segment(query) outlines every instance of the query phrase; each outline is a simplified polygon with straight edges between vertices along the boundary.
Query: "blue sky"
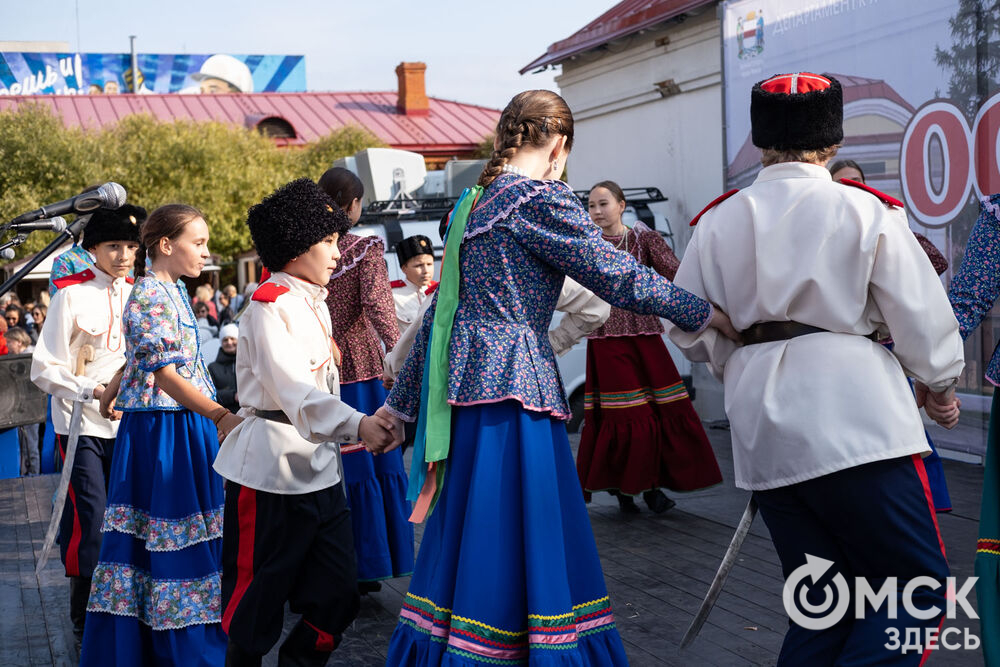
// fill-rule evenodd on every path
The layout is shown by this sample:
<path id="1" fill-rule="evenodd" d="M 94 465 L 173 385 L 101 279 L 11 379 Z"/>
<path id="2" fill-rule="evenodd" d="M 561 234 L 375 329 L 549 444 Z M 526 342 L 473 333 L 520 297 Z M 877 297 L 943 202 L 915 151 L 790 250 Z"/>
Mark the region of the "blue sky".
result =
<path id="1" fill-rule="evenodd" d="M 61 41 L 82 52 L 127 52 L 130 34 L 137 34 L 137 50 L 149 53 L 220 53 L 305 54 L 308 86 L 312 90 L 395 90 L 395 66 L 403 61 L 426 61 L 428 95 L 501 108 L 515 93 L 528 88 L 556 89 L 552 70 L 539 74 L 518 75 L 518 70 L 544 52 L 550 43 L 565 38 L 615 4 L 615 0 L 575 0 L 571 2 L 504 0 L 500 2 L 371 0 L 287 0 L 283 2 L 247 0 L 243 3 L 182 0 L 166 3 L 135 0 L 0 0 L 0 41 Z"/>

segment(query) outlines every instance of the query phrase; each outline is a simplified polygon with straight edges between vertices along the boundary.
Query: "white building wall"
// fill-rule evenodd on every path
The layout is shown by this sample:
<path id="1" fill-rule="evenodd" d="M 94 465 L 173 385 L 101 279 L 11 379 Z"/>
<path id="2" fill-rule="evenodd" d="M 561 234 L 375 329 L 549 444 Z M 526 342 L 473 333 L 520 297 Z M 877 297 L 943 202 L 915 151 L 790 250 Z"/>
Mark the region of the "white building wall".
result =
<path id="1" fill-rule="evenodd" d="M 691 231 L 688 222 L 709 202 L 723 192 L 723 136 L 720 43 L 720 25 L 713 5 L 698 14 L 624 39 L 564 63 L 557 83 L 575 118 L 575 141 L 567 169 L 570 183 L 574 189 L 585 189 L 602 180 L 612 179 L 624 187 L 656 186 L 669 198 L 664 210 L 672 228 L 674 249 L 681 258 Z M 722 386 L 698 363 L 691 370 L 697 391 L 695 404 L 703 420 L 724 418 Z M 675 348 L 670 350 L 682 374 L 691 367 Z M 673 80 L 672 90 L 663 96 L 656 83 Z"/>

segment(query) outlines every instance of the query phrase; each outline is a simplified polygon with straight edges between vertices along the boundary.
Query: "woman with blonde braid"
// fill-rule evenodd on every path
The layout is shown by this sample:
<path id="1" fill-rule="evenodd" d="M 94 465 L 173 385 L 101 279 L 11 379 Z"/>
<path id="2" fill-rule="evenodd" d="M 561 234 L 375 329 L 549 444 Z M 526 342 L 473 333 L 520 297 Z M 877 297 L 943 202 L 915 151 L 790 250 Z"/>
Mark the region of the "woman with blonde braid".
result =
<path id="1" fill-rule="evenodd" d="M 663 327 L 657 315 L 635 313 L 627 309 L 613 308 L 607 322 L 588 336 L 584 426 L 578 452 L 577 469 L 587 500 L 593 491 L 607 491 L 617 497 L 623 513 L 639 513 L 633 497 L 641 493 L 649 509 L 660 514 L 676 504 L 662 492 L 661 487 L 686 492 L 718 484 L 723 480 L 712 449 L 686 389 L 662 339 Z M 626 205 L 623 190 L 613 181 L 601 181 L 591 189 L 588 202 L 591 219 L 601 230 L 603 239 L 671 281 L 680 263 L 662 237 L 639 221 L 631 230 L 621 222 Z"/>
<path id="2" fill-rule="evenodd" d="M 500 117 L 493 153 L 476 187 L 465 192 L 449 218 L 440 286 L 385 404 L 389 412 L 404 421 L 419 420 L 411 468 L 410 499 L 417 501 L 412 521 L 429 516 L 413 575 L 388 652 L 387 665 L 626 665 L 627 660 L 614 620 L 593 535 L 575 472 L 564 424 L 570 413 L 547 333 L 565 276 L 570 276 L 613 305 L 669 318 L 684 330 L 697 331 L 712 325 L 735 337 L 727 316 L 606 244 L 569 187 L 558 180 L 574 140 L 573 117 L 563 98 L 549 91 L 535 90 L 515 95 Z"/>

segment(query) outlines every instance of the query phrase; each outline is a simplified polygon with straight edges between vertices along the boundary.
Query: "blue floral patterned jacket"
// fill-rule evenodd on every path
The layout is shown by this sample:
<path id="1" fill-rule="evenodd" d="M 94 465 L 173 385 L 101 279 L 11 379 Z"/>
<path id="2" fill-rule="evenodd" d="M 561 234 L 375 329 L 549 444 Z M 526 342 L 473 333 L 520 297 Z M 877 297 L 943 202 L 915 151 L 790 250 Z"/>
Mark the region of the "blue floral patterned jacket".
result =
<path id="1" fill-rule="evenodd" d="M 459 300 L 449 350 L 449 404 L 466 405 L 515 399 L 529 410 L 547 412 L 556 418 L 569 419 L 570 411 L 547 333 L 564 278 L 567 274 L 614 306 L 670 319 L 686 331 L 697 331 L 708 325 L 713 306 L 680 288 L 607 243 L 569 187 L 560 181 L 536 181 L 504 172 L 485 190 L 469 218 L 461 250 Z M 426 344 L 436 305 L 436 296 L 386 402 L 389 411 L 411 422 L 418 412 Z"/>
<path id="2" fill-rule="evenodd" d="M 189 297 L 182 283 L 166 283 L 150 275 L 136 280 L 123 314 L 123 328 L 126 340 L 126 363 L 115 408 L 124 411 L 139 411 L 156 410 L 175 411 L 185 409 L 156 385 L 153 372 L 169 364 L 174 364 L 176 372 L 205 395 L 215 400 L 215 388 L 201 354 L 197 322 L 191 307 Z"/>
<path id="3" fill-rule="evenodd" d="M 994 194 L 980 202 L 980 213 L 969 239 L 961 266 L 951 283 L 949 296 L 963 339 L 968 337 L 992 308 L 1000 295 L 1000 194 Z M 1000 385 L 1000 350 L 995 349 L 986 371 L 985 378 L 994 385 Z"/>

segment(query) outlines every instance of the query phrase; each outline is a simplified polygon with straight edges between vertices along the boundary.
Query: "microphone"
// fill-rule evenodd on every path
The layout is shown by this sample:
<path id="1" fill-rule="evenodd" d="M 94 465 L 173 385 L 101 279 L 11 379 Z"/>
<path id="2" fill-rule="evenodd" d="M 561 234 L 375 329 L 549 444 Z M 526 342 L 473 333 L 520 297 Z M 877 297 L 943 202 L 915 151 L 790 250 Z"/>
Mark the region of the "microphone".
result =
<path id="1" fill-rule="evenodd" d="M 58 233 L 64 231 L 67 226 L 65 219 L 60 216 L 39 220 L 32 222 L 12 223 L 5 228 L 20 233 L 29 233 L 33 231 L 50 231 Z"/>
<path id="2" fill-rule="evenodd" d="M 25 223 L 31 223 L 41 219 L 71 213 L 82 213 L 92 211 L 99 208 L 116 209 L 126 203 L 126 191 L 120 184 L 110 182 L 102 185 L 94 190 L 83 193 L 62 201 L 51 204 L 21 215 L 13 219 L 6 227 L 15 228 Z"/>

